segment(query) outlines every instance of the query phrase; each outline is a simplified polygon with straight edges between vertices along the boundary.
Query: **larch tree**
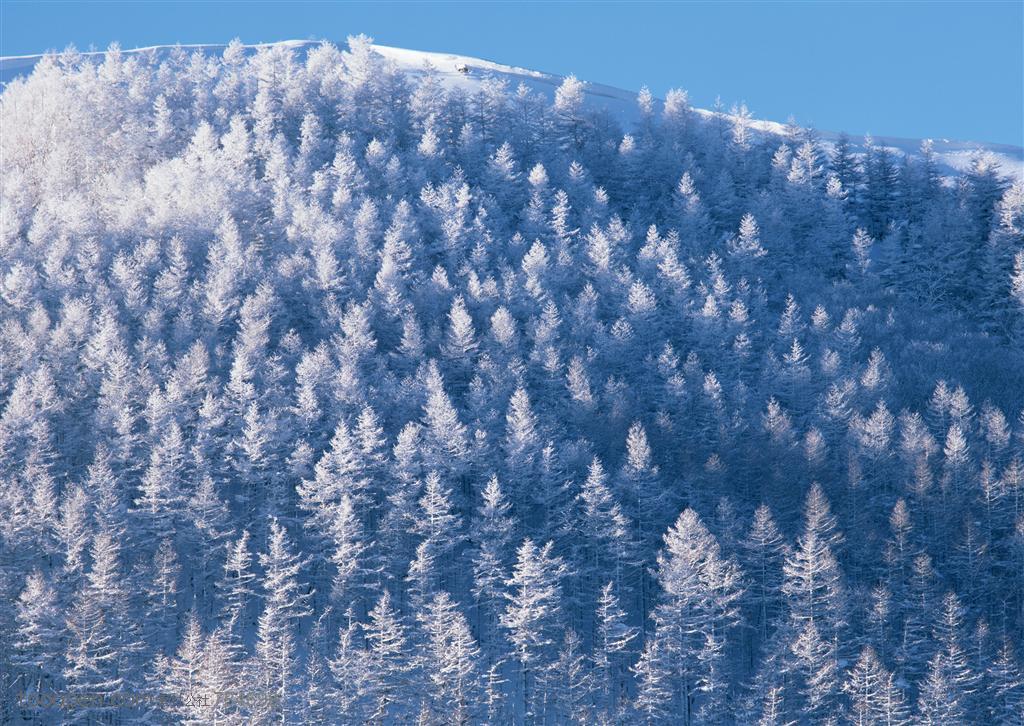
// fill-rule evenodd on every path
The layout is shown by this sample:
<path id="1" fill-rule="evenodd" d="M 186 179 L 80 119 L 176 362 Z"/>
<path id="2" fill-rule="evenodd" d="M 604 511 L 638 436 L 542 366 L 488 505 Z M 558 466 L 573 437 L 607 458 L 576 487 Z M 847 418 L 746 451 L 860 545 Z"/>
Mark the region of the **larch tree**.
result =
<path id="1" fill-rule="evenodd" d="M 722 647 L 730 630 L 739 621 L 738 601 L 743 591 L 739 569 L 734 561 L 722 559 L 718 543 L 692 509 L 685 509 L 664 537 L 664 546 L 657 558 L 657 579 L 661 590 L 653 616 L 657 629 L 655 636 L 663 641 L 662 647 L 672 662 L 674 706 L 687 724 L 696 717 L 698 692 L 711 690 L 720 685 L 714 682 L 722 655 Z"/>
<path id="2" fill-rule="evenodd" d="M 795 548 L 785 561 L 783 591 L 787 599 L 791 619 L 799 630 L 807 623 L 814 623 L 821 637 L 829 641 L 838 637 L 839 630 L 845 623 L 845 593 L 841 570 L 833 548 L 842 540 L 836 529 L 836 521 L 823 490 L 815 483 L 808 494 L 804 509 L 804 528 Z"/>
<path id="3" fill-rule="evenodd" d="M 367 644 L 368 690 L 371 706 L 368 721 L 376 724 L 386 723 L 392 718 L 411 715 L 408 710 L 419 690 L 414 687 L 414 680 L 417 675 L 414 664 L 406 650 L 408 641 L 407 628 L 398 612 L 394 608 L 389 594 L 386 589 L 369 614 L 369 621 L 363 625 L 364 637 Z"/>
<path id="4" fill-rule="evenodd" d="M 886 670 L 873 649 L 866 645 L 862 650 L 855 665 L 848 673 L 842 687 L 851 700 L 851 711 L 849 722 L 858 726 L 881 724 L 896 726 L 910 723 L 909 710 L 905 704 L 902 692 L 897 688 L 893 674 Z"/>
<path id="5" fill-rule="evenodd" d="M 594 649 L 594 661 L 601 674 L 601 681 L 597 687 L 602 696 L 608 718 L 614 718 L 626 693 L 626 681 L 623 676 L 627 671 L 631 654 L 637 651 L 635 642 L 639 633 L 638 629 L 628 624 L 627 614 L 621 607 L 614 591 L 614 583 L 610 580 L 601 590 L 598 600 L 596 616 L 597 634 Z"/>
<path id="6" fill-rule="evenodd" d="M 475 551 L 472 558 L 473 576 L 472 592 L 478 609 L 478 628 L 490 662 L 493 650 L 492 643 L 498 622 L 498 616 L 504 604 L 505 583 L 510 565 L 511 553 L 510 549 L 516 520 L 511 516 L 511 507 L 496 476 L 492 476 L 487 482 L 482 493 L 482 501 L 477 510 L 477 516 L 470 530 L 470 541 Z"/>
<path id="7" fill-rule="evenodd" d="M 553 546 L 550 542 L 539 548 L 531 539 L 525 539 L 517 550 L 515 563 L 506 584 L 508 591 L 506 595 L 507 604 L 500 618 L 501 625 L 506 629 L 518 664 L 518 687 L 523 716 L 528 722 L 537 717 L 538 704 L 543 702 L 544 693 L 538 693 L 538 684 L 543 685 L 548 670 L 556 660 L 553 651 L 562 614 L 561 581 L 567 573 L 567 568 L 561 558 L 552 554 Z"/>
<path id="8" fill-rule="evenodd" d="M 23 671 L 25 682 L 24 692 L 41 695 L 46 691 L 58 691 L 63 681 L 62 645 L 66 639 L 66 627 L 61 612 L 61 603 L 53 586 L 40 571 L 29 574 L 15 607 L 15 616 L 17 627 L 13 648 L 12 663 Z"/>
<path id="9" fill-rule="evenodd" d="M 142 648 L 133 614 L 129 608 L 129 592 L 119 543 L 108 532 L 100 531 L 94 537 L 90 549 L 91 566 L 74 600 L 67 622 L 69 633 L 64 678 L 71 693 L 88 693 L 108 697 L 129 691 L 140 685 L 137 679 L 141 670 L 138 658 Z M 111 714 L 116 707 L 109 702 L 91 704 L 85 702 L 76 717 L 100 717 Z"/>
<path id="10" fill-rule="evenodd" d="M 465 616 L 459 611 L 458 606 L 447 593 L 441 592 L 434 596 L 420 616 L 427 640 L 426 653 L 421 668 L 434 689 L 432 700 L 435 704 L 432 709 L 436 716 L 451 724 L 469 724 L 477 717 L 482 692 L 481 688 L 480 651 L 472 634 Z"/>
<path id="11" fill-rule="evenodd" d="M 270 523 L 267 550 L 258 556 L 264 571 L 261 587 L 264 604 L 257 623 L 256 634 L 255 663 L 258 682 L 276 698 L 263 705 L 270 709 L 269 717 L 286 722 L 295 717 L 299 695 L 299 684 L 297 677 L 296 627 L 298 622 L 309 613 L 308 602 L 312 594 L 308 587 L 301 584 L 298 578 L 304 562 L 298 555 L 294 554 L 286 530 L 275 518 Z"/>

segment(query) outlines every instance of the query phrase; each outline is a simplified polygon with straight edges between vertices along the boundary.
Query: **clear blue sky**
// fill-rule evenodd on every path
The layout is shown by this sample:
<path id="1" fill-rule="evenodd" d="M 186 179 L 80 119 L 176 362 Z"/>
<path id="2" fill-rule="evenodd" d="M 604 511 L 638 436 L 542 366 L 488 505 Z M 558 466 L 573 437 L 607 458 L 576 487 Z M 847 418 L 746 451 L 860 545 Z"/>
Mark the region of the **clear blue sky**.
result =
<path id="1" fill-rule="evenodd" d="M 800 123 L 858 134 L 964 139 L 1024 145 L 1024 2 L 905 2 L 620 3 L 614 2 L 519 3 L 163 2 L 33 2 L 0 0 L 0 55 L 30 54 L 73 44 L 83 50 L 119 41 L 124 48 L 171 43 L 223 43 L 237 36 L 247 43 L 298 38 L 326 38 L 341 43 L 347 35 L 364 32 L 383 44 L 481 57 L 635 90 L 645 83 L 659 96 L 673 85 L 687 89 L 695 105 L 710 106 L 719 94 L 727 105 L 744 100 L 757 117 L 783 121 L 792 114 Z"/>

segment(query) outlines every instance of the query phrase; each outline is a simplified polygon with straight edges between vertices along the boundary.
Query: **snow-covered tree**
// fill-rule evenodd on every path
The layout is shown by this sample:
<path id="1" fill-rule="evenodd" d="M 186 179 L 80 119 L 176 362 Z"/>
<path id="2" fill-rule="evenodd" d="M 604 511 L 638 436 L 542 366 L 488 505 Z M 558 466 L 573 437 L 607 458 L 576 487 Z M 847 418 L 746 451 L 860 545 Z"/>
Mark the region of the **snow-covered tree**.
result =
<path id="1" fill-rule="evenodd" d="M 506 585 L 508 589 L 506 606 L 499 621 L 506 630 L 519 666 L 519 697 L 527 719 L 536 718 L 538 705 L 543 702 L 545 693 L 538 693 L 538 684 L 542 685 L 555 660 L 553 651 L 562 614 L 561 580 L 566 575 L 567 569 L 562 559 L 552 554 L 553 546 L 550 542 L 539 548 L 531 539 L 525 539 L 517 550 L 515 563 Z"/>
<path id="2" fill-rule="evenodd" d="M 299 693 L 297 677 L 298 654 L 295 640 L 297 621 L 309 614 L 307 603 L 312 593 L 298 579 L 304 563 L 293 551 L 286 530 L 275 518 L 270 523 L 267 551 L 258 556 L 264 571 L 261 586 L 264 604 L 256 628 L 256 664 L 258 682 L 276 697 L 265 705 L 272 710 L 269 717 L 286 722 L 297 715 Z"/>

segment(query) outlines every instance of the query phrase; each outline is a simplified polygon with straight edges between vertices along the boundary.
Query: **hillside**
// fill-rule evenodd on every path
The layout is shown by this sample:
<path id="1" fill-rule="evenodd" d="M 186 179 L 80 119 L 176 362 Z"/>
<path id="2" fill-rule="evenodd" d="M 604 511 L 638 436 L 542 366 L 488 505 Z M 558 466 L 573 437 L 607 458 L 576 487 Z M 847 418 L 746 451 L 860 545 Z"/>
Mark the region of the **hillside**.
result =
<path id="1" fill-rule="evenodd" d="M 475 60 L 380 47 L 361 35 L 346 43 L 207 46 L 10 59 L 0 104 L 0 723 L 432 724 L 1021 724 L 1024 690 L 1024 187 L 981 153 L 962 168 L 953 146 L 900 150 L 693 108 L 682 91 L 655 98 Z"/>

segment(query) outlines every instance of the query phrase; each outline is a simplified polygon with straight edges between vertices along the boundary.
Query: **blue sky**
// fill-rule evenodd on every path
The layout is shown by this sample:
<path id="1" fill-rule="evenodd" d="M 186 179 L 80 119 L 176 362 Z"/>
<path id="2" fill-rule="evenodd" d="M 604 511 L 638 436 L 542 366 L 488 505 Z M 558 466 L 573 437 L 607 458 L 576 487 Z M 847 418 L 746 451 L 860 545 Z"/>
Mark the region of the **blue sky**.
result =
<path id="1" fill-rule="evenodd" d="M 33 2 L 2 0 L 0 7 L 0 55 L 30 54 L 74 44 L 80 49 L 104 48 L 113 40 L 127 47 L 175 43 L 223 43 L 237 36 L 247 43 L 309 37 L 343 41 L 347 35 L 364 31 L 382 44 L 470 55 L 561 74 L 635 90 L 645 83 L 659 96 L 674 85 L 688 90 L 695 105 L 710 106 L 719 95 L 727 105 L 744 100 L 757 117 L 783 121 L 792 114 L 802 124 L 859 134 L 964 139 L 1024 145 L 1024 2 L 839 2 L 625 3 L 609 2 L 521 3 L 159 2 Z"/>

